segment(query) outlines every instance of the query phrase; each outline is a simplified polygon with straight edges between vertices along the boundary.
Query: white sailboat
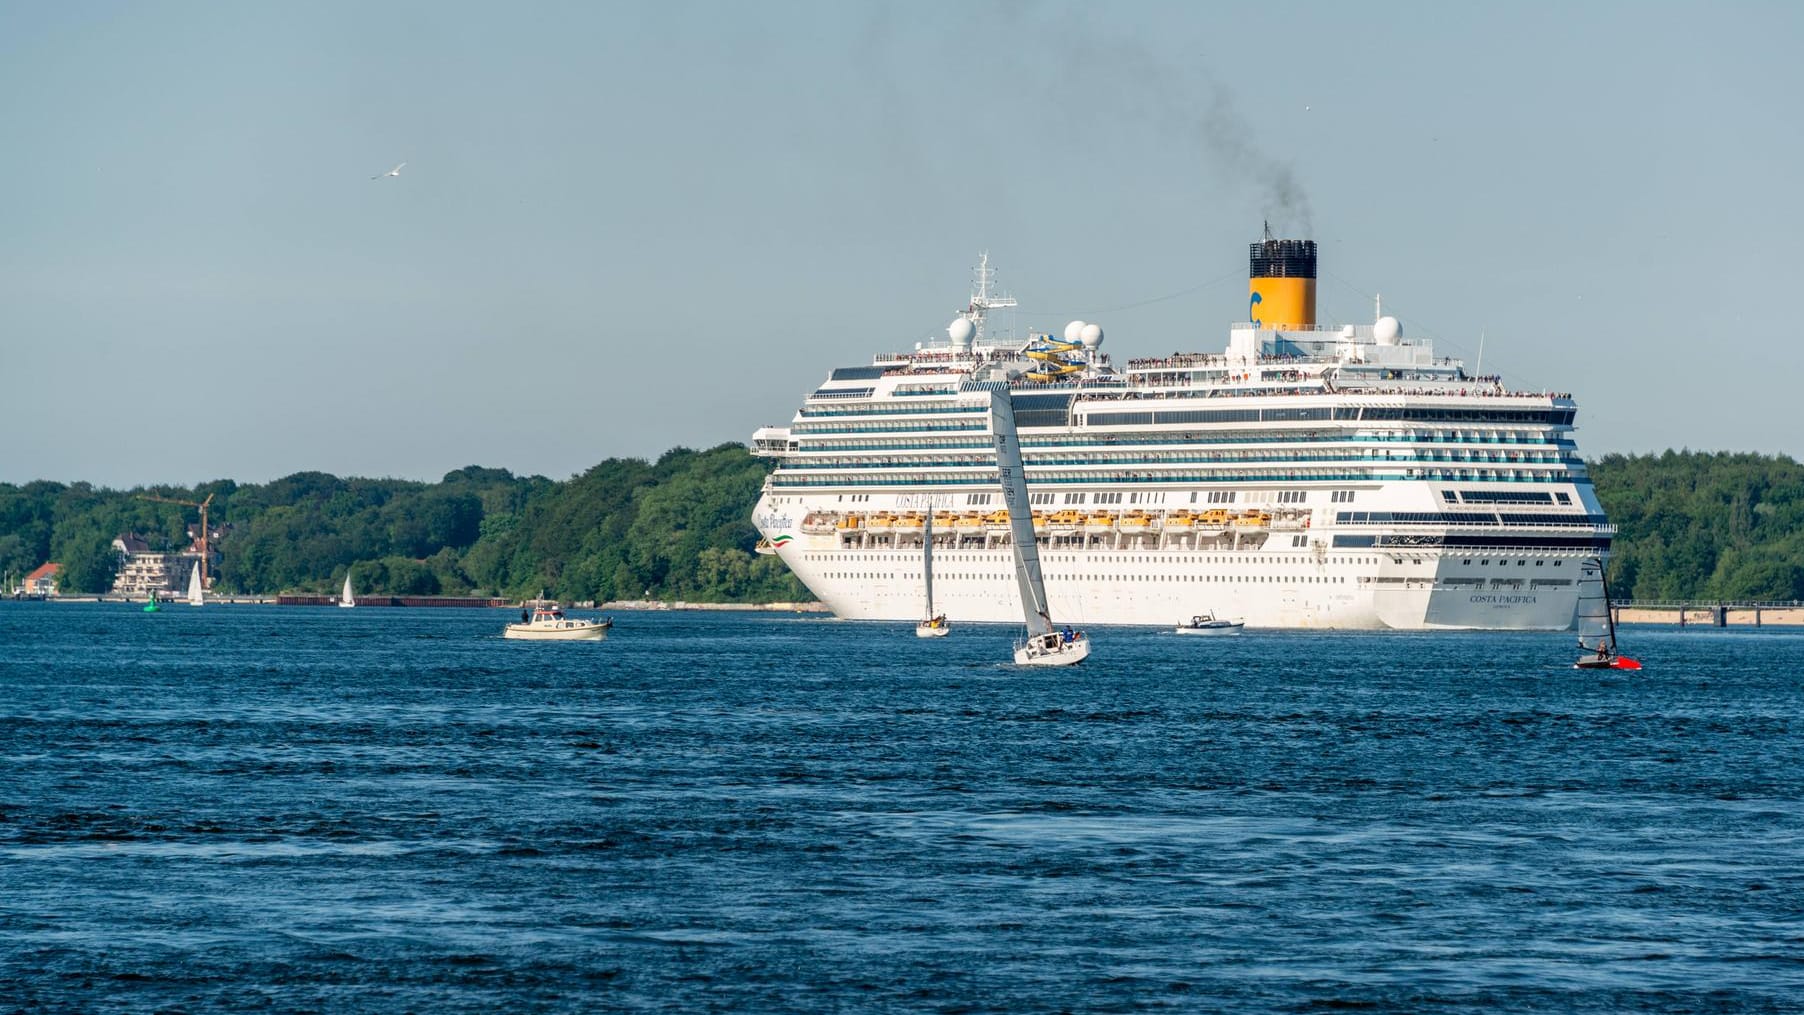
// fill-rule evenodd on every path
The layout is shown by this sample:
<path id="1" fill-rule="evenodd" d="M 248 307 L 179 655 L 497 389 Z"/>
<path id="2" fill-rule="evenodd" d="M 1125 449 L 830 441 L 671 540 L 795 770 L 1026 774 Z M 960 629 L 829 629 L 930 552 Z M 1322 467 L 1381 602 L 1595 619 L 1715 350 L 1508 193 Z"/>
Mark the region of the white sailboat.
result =
<path id="1" fill-rule="evenodd" d="M 1025 482 L 1023 462 L 1009 395 L 1006 389 L 991 391 L 990 420 L 1002 491 L 1009 518 L 1014 563 L 1026 628 L 1026 639 L 1015 646 L 1014 659 L 1018 665 L 1053 666 L 1073 665 L 1088 657 L 1091 646 L 1086 636 L 1067 627 L 1062 632 L 1055 627 L 1049 612 Z"/>
<path id="2" fill-rule="evenodd" d="M 337 604 L 341 608 L 354 608 L 356 605 L 352 590 L 351 578 L 348 571 L 340 597 Z"/>
<path id="3" fill-rule="evenodd" d="M 922 638 L 943 637 L 950 633 L 949 622 L 943 614 L 936 614 L 934 610 L 932 564 L 933 545 L 932 512 L 931 506 L 926 513 L 923 531 L 924 550 L 923 557 L 923 573 L 926 605 L 925 618 L 916 625 L 916 636 Z"/>
<path id="4" fill-rule="evenodd" d="M 188 605 L 198 607 L 204 605 L 204 591 L 199 562 L 193 568 L 187 590 L 186 600 Z"/>

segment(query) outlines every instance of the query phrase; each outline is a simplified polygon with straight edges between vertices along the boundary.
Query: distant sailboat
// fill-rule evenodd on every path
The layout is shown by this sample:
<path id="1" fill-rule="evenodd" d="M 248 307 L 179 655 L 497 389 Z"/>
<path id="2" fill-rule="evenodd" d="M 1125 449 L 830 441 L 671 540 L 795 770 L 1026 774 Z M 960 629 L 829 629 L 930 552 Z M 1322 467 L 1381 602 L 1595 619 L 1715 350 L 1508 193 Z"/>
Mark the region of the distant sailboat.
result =
<path id="1" fill-rule="evenodd" d="M 1062 635 L 1053 624 L 1045 591 L 1025 481 L 1022 457 L 1008 391 L 991 391 L 991 427 L 1003 496 L 1009 519 L 1014 562 L 1027 633 L 1026 639 L 1015 646 L 1014 659 L 1018 665 L 1063 666 L 1080 662 L 1089 656 L 1090 644 L 1083 632 L 1072 633 L 1068 626 Z"/>
<path id="2" fill-rule="evenodd" d="M 1590 654 L 1582 657 L 1574 663 L 1574 668 L 1636 670 L 1642 669 L 1639 661 L 1619 654 L 1605 568 L 1601 558 L 1592 558 L 1582 564 L 1577 620 L 1579 631 L 1578 643 L 1580 649 Z M 1586 594 L 1590 585 L 1596 585 L 1596 595 Z M 1590 573 L 1595 570 L 1595 582 Z"/>
<path id="3" fill-rule="evenodd" d="M 198 607 L 204 605 L 204 592 L 199 562 L 193 568 L 187 590 L 186 600 L 188 605 Z"/>
<path id="4" fill-rule="evenodd" d="M 341 608 L 352 608 L 356 606 L 355 600 L 353 596 L 351 578 L 348 572 L 337 605 Z"/>
<path id="5" fill-rule="evenodd" d="M 923 559 L 923 574 L 926 604 L 925 617 L 916 627 L 917 638 L 945 637 L 949 633 L 949 623 L 943 614 L 936 614 L 934 610 L 932 564 L 933 545 L 932 512 L 931 506 L 926 514 L 923 531 L 924 548 Z"/>

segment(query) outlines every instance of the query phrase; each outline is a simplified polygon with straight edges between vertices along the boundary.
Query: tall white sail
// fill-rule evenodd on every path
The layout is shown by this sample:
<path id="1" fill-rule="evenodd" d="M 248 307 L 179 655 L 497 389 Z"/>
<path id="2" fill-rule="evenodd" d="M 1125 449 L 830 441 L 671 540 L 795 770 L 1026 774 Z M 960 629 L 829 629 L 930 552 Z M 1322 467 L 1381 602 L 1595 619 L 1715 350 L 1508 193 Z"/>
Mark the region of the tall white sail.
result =
<path id="1" fill-rule="evenodd" d="M 1005 506 L 1008 512 L 1017 581 L 1029 638 L 1051 632 L 1052 626 L 1033 526 L 1032 514 L 1026 490 L 1023 463 L 1010 397 L 1007 391 L 991 390 L 990 425 Z"/>
<path id="2" fill-rule="evenodd" d="M 193 568 L 187 590 L 187 601 L 190 606 L 204 606 L 204 592 L 199 562 Z"/>
<path id="3" fill-rule="evenodd" d="M 351 576 L 347 573 L 338 606 L 345 608 L 353 607 L 356 605 L 352 590 Z"/>
<path id="4" fill-rule="evenodd" d="M 933 545 L 933 531 L 932 524 L 933 510 L 931 505 L 926 513 L 923 531 L 924 544 L 923 565 L 924 586 L 926 602 L 925 619 L 932 620 L 935 616 L 934 608 L 932 563 Z"/>

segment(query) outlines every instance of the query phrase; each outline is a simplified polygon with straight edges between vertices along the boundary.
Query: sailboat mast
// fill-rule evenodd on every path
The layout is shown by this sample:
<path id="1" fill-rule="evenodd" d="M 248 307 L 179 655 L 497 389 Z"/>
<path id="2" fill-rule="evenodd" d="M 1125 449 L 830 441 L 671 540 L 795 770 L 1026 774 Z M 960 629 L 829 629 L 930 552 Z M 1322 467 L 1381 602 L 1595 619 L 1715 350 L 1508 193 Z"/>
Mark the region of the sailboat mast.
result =
<path id="1" fill-rule="evenodd" d="M 1612 600 L 1607 581 L 1606 568 L 1602 559 L 1598 558 L 1599 575 L 1603 596 L 1603 605 L 1607 631 L 1608 645 L 1610 652 L 1614 653 L 1616 649 L 1616 635 L 1614 627 Z"/>
<path id="2" fill-rule="evenodd" d="M 1016 575 L 1027 629 L 1030 637 L 1049 633 L 1052 628 L 1025 483 L 1023 462 L 1009 392 L 1004 388 L 991 391 L 990 422 L 1002 491 L 1009 518 Z"/>

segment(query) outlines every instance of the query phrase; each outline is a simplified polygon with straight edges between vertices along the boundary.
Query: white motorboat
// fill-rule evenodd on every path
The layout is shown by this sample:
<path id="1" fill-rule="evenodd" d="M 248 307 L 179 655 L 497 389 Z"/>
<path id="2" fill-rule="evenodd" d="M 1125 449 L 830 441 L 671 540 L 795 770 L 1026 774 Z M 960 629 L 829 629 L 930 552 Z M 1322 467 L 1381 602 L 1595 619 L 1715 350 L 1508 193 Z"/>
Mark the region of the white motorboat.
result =
<path id="1" fill-rule="evenodd" d="M 926 512 L 923 530 L 923 574 L 926 604 L 925 618 L 916 625 L 916 635 L 920 638 L 945 637 L 950 631 L 949 622 L 944 614 L 935 614 L 933 604 L 932 553 L 933 547 L 932 510 Z"/>
<path id="2" fill-rule="evenodd" d="M 525 640 L 599 640 L 605 638 L 613 620 L 576 619 L 568 617 L 557 606 L 541 606 L 523 612 L 523 622 L 506 624 L 503 638 Z"/>
<path id="3" fill-rule="evenodd" d="M 1237 635 L 1244 629 L 1244 621 L 1218 618 L 1209 613 L 1192 617 L 1188 623 L 1178 625 L 1174 632 L 1181 635 Z"/>
<path id="4" fill-rule="evenodd" d="M 353 595 L 350 575 L 347 573 L 340 598 L 337 604 L 340 608 L 352 608 L 356 606 L 355 599 Z"/>
<path id="5" fill-rule="evenodd" d="M 1022 457 L 1009 393 L 991 391 L 990 424 L 1002 492 L 1009 518 L 1013 558 L 1026 629 L 1026 639 L 1014 646 L 1014 660 L 1018 665 L 1063 666 L 1080 662 L 1089 656 L 1090 644 L 1083 632 L 1057 631 L 1050 616 L 1025 482 Z"/>
<path id="6" fill-rule="evenodd" d="M 193 568 L 187 590 L 186 599 L 188 605 L 198 607 L 204 605 L 205 599 L 199 562 Z"/>

